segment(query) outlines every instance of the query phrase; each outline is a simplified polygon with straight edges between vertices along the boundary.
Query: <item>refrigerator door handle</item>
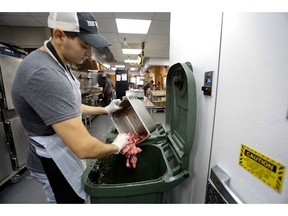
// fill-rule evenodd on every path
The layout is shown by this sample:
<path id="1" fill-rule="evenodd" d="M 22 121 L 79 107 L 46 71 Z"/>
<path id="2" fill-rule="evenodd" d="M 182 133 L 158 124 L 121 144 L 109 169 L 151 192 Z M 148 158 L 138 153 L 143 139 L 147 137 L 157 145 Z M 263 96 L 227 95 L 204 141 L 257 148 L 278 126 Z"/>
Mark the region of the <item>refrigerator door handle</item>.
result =
<path id="1" fill-rule="evenodd" d="M 215 166 L 211 168 L 210 179 L 211 179 L 214 186 L 219 192 L 225 200 L 229 203 L 241 204 L 243 203 L 229 187 L 231 178 L 217 165 L 215 165 Z"/>

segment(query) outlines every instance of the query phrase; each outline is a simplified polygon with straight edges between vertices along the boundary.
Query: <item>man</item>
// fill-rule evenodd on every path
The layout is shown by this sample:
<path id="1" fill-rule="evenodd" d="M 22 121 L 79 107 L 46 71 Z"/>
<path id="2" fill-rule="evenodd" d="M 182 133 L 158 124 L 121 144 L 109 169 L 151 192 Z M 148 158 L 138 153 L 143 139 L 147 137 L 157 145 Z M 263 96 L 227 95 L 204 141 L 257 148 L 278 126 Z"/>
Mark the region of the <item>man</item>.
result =
<path id="1" fill-rule="evenodd" d="M 110 80 L 104 72 L 102 76 L 104 82 L 103 87 L 103 96 L 104 106 L 105 106 L 109 105 L 112 99 L 112 83 L 111 78 Z"/>
<path id="2" fill-rule="evenodd" d="M 153 85 L 154 81 L 153 80 L 149 80 L 151 81 L 146 82 L 143 87 L 145 97 L 146 96 L 147 96 L 148 89 L 151 89 L 149 90 L 153 89 Z"/>
<path id="3" fill-rule="evenodd" d="M 25 130 L 29 138 L 29 146 L 27 162 L 28 168 L 38 175 L 43 171 L 44 182 L 39 178 L 48 197 L 55 198 L 57 203 L 84 203 L 87 195 L 85 194 L 81 180 L 85 166 L 80 159 L 87 159 L 102 158 L 109 155 L 119 153 L 127 143 L 127 137 L 124 133 L 118 135 L 111 145 L 106 144 L 91 136 L 83 124 L 81 118 L 81 114 L 91 115 L 98 114 L 110 114 L 120 109 L 119 104 L 120 100 L 113 100 L 107 107 L 94 107 L 81 104 L 80 84 L 67 67 L 68 63 L 80 64 L 92 54 L 92 47 L 100 48 L 110 45 L 110 42 L 99 33 L 97 22 L 91 13 L 72 13 L 50 13 L 48 20 L 48 26 L 51 30 L 51 37 L 42 47 L 28 55 L 20 64 L 12 86 L 12 97 L 15 108 L 20 117 Z M 49 181 L 45 180 L 46 174 Z M 49 194 L 49 188 L 53 190 Z"/>

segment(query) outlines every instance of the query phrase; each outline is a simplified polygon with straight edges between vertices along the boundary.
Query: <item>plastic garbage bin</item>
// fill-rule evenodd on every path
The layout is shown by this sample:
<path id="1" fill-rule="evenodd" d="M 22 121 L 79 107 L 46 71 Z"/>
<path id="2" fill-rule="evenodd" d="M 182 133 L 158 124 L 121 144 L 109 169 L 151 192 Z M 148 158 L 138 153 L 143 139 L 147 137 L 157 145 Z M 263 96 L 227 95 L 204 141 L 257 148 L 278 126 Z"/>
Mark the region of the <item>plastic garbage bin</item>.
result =
<path id="1" fill-rule="evenodd" d="M 163 203 L 164 192 L 168 191 L 182 182 L 189 177 L 188 171 L 190 154 L 194 140 L 196 124 L 196 86 L 191 64 L 187 63 L 183 64 L 177 63 L 170 68 L 167 75 L 166 112 L 166 125 L 160 124 L 155 124 L 155 131 L 148 136 L 150 137 L 138 145 L 142 149 L 141 153 L 137 154 L 138 159 L 136 169 L 126 167 L 126 158 L 122 155 L 112 155 L 103 159 L 92 161 L 85 171 L 82 178 L 85 191 L 90 197 L 91 203 Z M 117 132 L 110 131 L 109 137 L 112 141 L 117 134 Z"/>

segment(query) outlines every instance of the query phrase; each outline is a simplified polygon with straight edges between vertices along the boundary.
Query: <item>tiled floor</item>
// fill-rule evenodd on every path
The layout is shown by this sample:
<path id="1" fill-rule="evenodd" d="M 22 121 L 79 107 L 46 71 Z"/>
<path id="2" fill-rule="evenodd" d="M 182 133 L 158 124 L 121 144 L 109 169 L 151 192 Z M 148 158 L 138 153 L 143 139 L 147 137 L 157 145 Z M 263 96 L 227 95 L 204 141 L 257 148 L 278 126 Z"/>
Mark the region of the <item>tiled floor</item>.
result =
<path id="1" fill-rule="evenodd" d="M 0 187 L 0 203 L 13 204 L 20 204 L 35 203 L 33 204 L 47 203 L 46 200 L 45 194 L 43 193 L 42 186 L 35 181 L 30 175 L 28 171 L 25 169 L 19 173 L 21 176 L 21 180 L 17 183 L 13 183 L 7 182 Z M 94 119 L 89 130 L 92 135 L 103 141 L 105 140 L 105 135 L 108 133 L 106 132 L 114 126 L 111 120 L 108 115 L 102 115 L 104 116 L 99 116 Z M 155 122 L 161 122 L 165 123 L 165 112 L 159 112 L 155 113 L 153 111 L 151 115 Z"/>

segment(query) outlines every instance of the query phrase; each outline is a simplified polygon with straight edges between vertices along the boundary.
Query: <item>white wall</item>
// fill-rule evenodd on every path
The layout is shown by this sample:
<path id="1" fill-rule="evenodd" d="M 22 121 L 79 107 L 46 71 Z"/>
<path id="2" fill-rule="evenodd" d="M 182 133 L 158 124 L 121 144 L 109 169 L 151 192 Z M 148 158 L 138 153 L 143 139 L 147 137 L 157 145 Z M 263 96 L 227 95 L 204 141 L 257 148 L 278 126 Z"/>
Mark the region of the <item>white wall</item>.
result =
<path id="1" fill-rule="evenodd" d="M 219 82 L 215 120 L 215 125 L 211 166 L 218 164 L 231 178 L 230 187 L 244 203 L 288 203 L 288 186 L 287 169 L 281 194 L 277 192 L 239 165 L 240 147 L 242 143 L 287 167 L 288 161 L 288 132 L 288 121 L 287 117 L 288 103 L 288 13 L 273 13 L 224 13 L 223 30 L 219 75 Z M 269 172 L 264 174 L 269 177 Z M 257 166 L 253 171 L 257 170 Z"/>
<path id="2" fill-rule="evenodd" d="M 184 203 L 204 203 L 210 159 L 210 151 L 212 155 L 211 167 L 216 164 L 220 165 L 231 177 L 231 188 L 244 203 L 287 203 L 287 177 L 284 183 L 282 194 L 274 191 L 250 173 L 238 165 L 241 143 L 245 144 L 254 149 L 286 166 L 288 162 L 287 131 L 288 100 L 287 96 L 288 86 L 287 64 L 288 48 L 288 35 L 287 24 L 288 13 L 224 13 L 220 63 L 219 72 L 218 65 L 221 30 L 221 13 L 196 13 L 183 10 L 171 13 L 170 65 L 180 62 L 190 61 L 193 65 L 197 89 L 197 103 L 198 113 L 196 137 L 190 159 L 190 170 L 191 177 L 172 191 L 169 195 L 169 202 Z M 212 97 L 203 96 L 201 89 L 204 79 L 204 71 L 214 71 Z M 215 99 L 216 82 L 218 84 L 217 103 Z M 213 126 L 215 107 L 217 112 L 215 116 L 215 126 Z M 214 136 L 212 145 L 212 135 Z"/>
<path id="3" fill-rule="evenodd" d="M 192 11 L 183 7 L 183 9 L 171 13 L 170 40 L 170 66 L 178 62 L 184 62 L 188 61 L 192 64 L 196 82 L 197 94 L 197 121 L 196 136 L 191 153 L 190 160 L 190 178 L 178 186 L 170 193 L 169 202 L 184 203 L 204 203 L 209 165 L 212 132 L 215 100 L 215 93 L 217 78 L 218 57 L 219 53 L 222 12 L 198 12 Z M 204 73 L 207 71 L 214 71 L 213 79 L 212 96 L 204 96 L 201 88 L 204 82 Z"/>

